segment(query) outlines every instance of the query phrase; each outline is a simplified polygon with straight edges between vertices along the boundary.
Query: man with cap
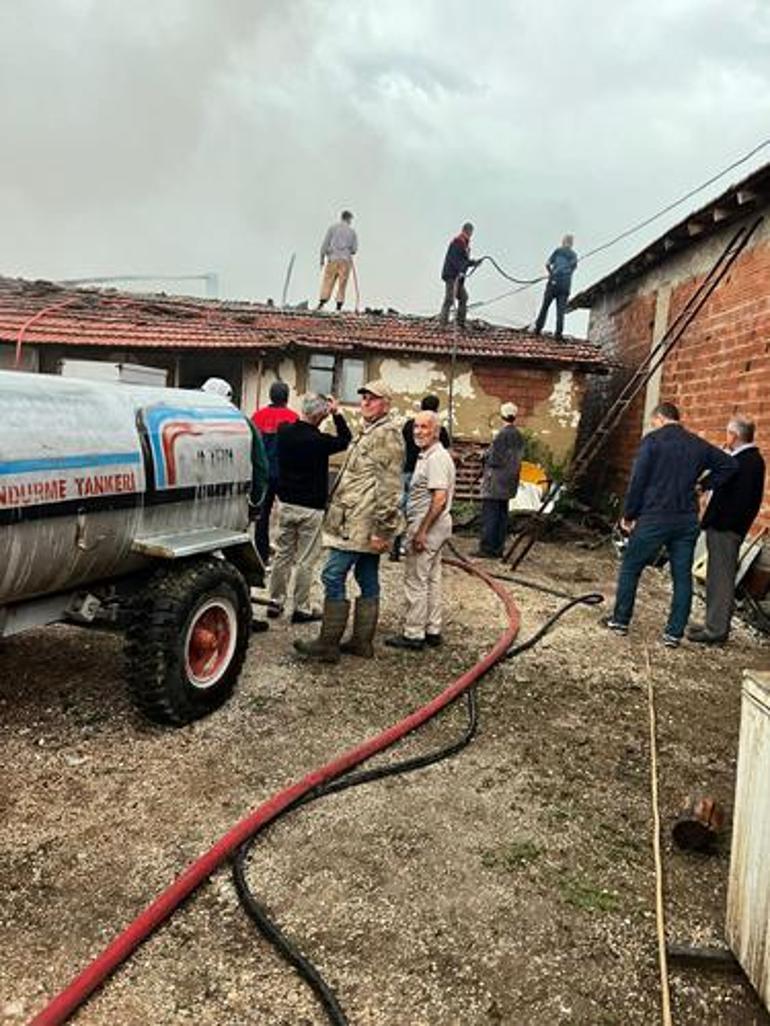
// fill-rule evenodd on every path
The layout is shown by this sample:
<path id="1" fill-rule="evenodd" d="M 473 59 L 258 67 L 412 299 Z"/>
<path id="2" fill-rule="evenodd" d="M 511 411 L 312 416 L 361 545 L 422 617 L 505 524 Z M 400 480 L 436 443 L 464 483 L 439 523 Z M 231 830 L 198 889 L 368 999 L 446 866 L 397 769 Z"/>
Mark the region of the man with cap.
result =
<path id="1" fill-rule="evenodd" d="M 319 636 L 311 641 L 294 641 L 294 648 L 305 658 L 331 663 L 338 662 L 341 652 L 369 658 L 374 654 L 373 641 L 379 614 L 379 556 L 387 550 L 400 527 L 401 473 L 404 457 L 404 445 L 400 426 L 390 412 L 392 393 L 386 382 L 377 380 L 366 383 L 359 390 L 363 429 L 350 448 L 333 490 L 324 520 L 324 542 L 328 547 L 328 557 L 321 577 L 325 593 L 323 616 Z M 348 621 L 350 603 L 346 596 L 346 582 L 351 569 L 360 590 L 355 605 L 352 636 L 345 644 L 340 643 Z"/>
<path id="2" fill-rule="evenodd" d="M 268 484 L 268 460 L 261 434 L 251 420 L 245 418 L 251 433 L 251 455 L 252 478 L 249 496 L 249 520 L 258 519 Z M 219 397 L 231 403 L 233 399 L 233 388 L 225 379 L 210 376 L 201 387 L 202 391 Z M 252 631 L 256 633 L 265 632 L 268 628 L 268 621 L 252 616 Z"/>
<path id="3" fill-rule="evenodd" d="M 479 549 L 475 554 L 484 557 L 500 557 L 503 553 L 507 529 L 509 503 L 518 490 L 520 470 L 525 440 L 515 425 L 518 410 L 514 403 L 506 402 L 500 406 L 500 417 L 505 423 L 483 455 L 483 471 L 481 488 L 482 508 L 482 526 Z"/>
<path id="4" fill-rule="evenodd" d="M 251 431 L 252 441 L 251 448 L 252 482 L 249 500 L 252 515 L 252 519 L 257 516 L 260 507 L 265 495 L 268 483 L 268 459 L 264 443 L 260 432 L 252 422 L 247 419 Z M 201 387 L 201 391 L 218 396 L 232 403 L 233 397 L 232 386 L 224 379 L 216 377 L 209 377 Z"/>

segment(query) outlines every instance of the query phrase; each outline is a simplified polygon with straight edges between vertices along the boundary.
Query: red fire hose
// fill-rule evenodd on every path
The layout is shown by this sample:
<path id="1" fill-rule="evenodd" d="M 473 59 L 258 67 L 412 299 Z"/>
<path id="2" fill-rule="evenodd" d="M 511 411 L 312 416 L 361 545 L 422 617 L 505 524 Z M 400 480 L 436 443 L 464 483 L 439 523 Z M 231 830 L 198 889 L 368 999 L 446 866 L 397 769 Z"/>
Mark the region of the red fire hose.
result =
<path id="1" fill-rule="evenodd" d="M 30 1026 L 56 1026 L 67 1021 L 75 1011 L 131 954 L 159 926 L 229 857 L 250 837 L 288 806 L 315 788 L 341 776 L 375 755 L 384 751 L 437 715 L 507 654 L 518 632 L 520 617 L 512 596 L 503 586 L 477 567 L 463 561 L 445 560 L 448 564 L 480 578 L 502 601 L 508 620 L 507 627 L 486 655 L 428 703 L 374 737 L 351 749 L 272 797 L 232 828 L 149 905 L 63 990 L 31 1021 Z"/>

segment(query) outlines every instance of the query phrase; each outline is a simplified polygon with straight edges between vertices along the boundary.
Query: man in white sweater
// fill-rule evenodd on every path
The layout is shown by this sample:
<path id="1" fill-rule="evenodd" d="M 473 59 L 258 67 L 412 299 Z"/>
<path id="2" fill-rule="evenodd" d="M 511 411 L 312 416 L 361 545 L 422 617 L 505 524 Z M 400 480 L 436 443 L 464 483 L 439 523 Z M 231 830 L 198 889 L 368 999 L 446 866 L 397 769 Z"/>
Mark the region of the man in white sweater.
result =
<path id="1" fill-rule="evenodd" d="M 339 222 L 329 227 L 322 243 L 320 254 L 320 262 L 323 273 L 318 309 L 322 309 L 331 296 L 335 283 L 337 284 L 336 307 L 339 312 L 342 308 L 344 303 L 346 287 L 352 264 L 352 257 L 357 251 L 357 234 L 351 226 L 353 216 L 350 211 L 344 210 Z"/>

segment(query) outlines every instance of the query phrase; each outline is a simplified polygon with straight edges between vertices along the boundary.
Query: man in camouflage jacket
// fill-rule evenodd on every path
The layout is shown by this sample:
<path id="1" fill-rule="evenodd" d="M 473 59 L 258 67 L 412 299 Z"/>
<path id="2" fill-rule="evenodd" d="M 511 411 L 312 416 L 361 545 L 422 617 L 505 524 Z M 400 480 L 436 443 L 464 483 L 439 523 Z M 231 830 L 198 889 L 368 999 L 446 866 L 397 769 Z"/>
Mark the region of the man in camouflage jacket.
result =
<path id="1" fill-rule="evenodd" d="M 373 640 L 379 613 L 379 560 L 401 528 L 401 472 L 404 459 L 404 444 L 400 425 L 390 413 L 392 393 L 383 381 L 372 381 L 359 388 L 364 428 L 351 447 L 335 484 L 323 525 L 324 543 L 330 549 L 322 575 L 325 592 L 323 620 L 318 638 L 309 642 L 295 641 L 295 648 L 303 656 L 325 662 L 338 662 L 341 652 L 369 658 L 374 655 Z M 350 604 L 346 597 L 346 582 L 351 569 L 361 591 L 355 605 L 352 636 L 349 641 L 340 644 L 348 620 Z"/>

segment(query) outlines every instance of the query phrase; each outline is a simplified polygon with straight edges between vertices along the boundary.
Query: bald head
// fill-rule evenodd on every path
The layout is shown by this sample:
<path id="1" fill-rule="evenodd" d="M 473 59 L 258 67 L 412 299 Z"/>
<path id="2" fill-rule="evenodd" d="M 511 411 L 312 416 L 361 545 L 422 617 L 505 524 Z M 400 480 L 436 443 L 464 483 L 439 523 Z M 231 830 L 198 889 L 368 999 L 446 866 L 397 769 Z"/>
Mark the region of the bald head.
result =
<path id="1" fill-rule="evenodd" d="M 429 410 L 423 410 L 416 414 L 414 420 L 414 439 L 416 444 L 419 448 L 424 449 L 429 447 L 438 440 L 440 431 L 440 419 L 436 412 Z"/>

